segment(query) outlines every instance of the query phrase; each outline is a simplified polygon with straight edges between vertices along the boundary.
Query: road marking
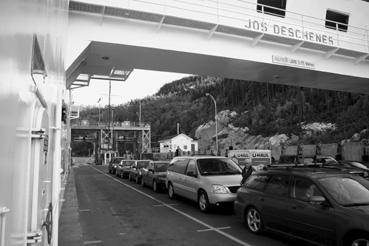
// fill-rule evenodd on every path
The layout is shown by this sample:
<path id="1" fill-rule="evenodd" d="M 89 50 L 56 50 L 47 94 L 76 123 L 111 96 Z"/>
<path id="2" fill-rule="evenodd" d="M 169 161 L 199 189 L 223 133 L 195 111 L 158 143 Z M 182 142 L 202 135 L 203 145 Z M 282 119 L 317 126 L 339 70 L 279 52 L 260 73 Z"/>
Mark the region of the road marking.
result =
<path id="1" fill-rule="evenodd" d="M 155 204 L 157 205 L 153 205 L 153 207 L 163 207 L 168 205 L 171 206 L 176 206 L 179 204 Z"/>
<path id="2" fill-rule="evenodd" d="M 99 244 L 103 242 L 100 240 L 96 240 L 94 241 L 84 241 L 83 243 L 84 245 L 95 244 Z"/>
<path id="3" fill-rule="evenodd" d="M 200 230 L 197 230 L 197 232 L 202 232 L 213 231 L 213 229 L 204 229 Z M 215 228 L 219 230 L 229 229 L 232 227 L 228 226 L 227 227 L 223 227 Z"/>
<path id="4" fill-rule="evenodd" d="M 104 175 L 121 184 L 137 192 L 142 195 L 147 197 L 168 208 L 182 215 L 195 222 L 204 226 L 204 227 L 209 229 L 220 234 L 229 239 L 241 245 L 246 246 L 251 246 L 251 244 L 249 244 L 225 232 L 206 223 L 186 213 L 181 211 L 170 205 L 165 203 L 162 201 L 152 196 L 147 194 L 144 192 L 113 177 L 107 174 L 92 166 L 89 166 Z"/>
<path id="5" fill-rule="evenodd" d="M 89 212 L 91 210 L 89 209 L 80 209 L 79 212 Z"/>

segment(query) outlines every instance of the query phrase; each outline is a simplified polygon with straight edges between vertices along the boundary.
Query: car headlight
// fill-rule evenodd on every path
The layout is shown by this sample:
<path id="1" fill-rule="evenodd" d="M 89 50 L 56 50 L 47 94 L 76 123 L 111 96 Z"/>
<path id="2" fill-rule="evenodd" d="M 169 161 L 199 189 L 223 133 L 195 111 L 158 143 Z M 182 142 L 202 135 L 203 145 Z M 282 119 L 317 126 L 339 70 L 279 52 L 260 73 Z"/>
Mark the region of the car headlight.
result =
<path id="1" fill-rule="evenodd" d="M 210 190 L 214 193 L 221 194 L 229 193 L 229 192 L 228 188 L 222 185 L 217 184 L 213 184 L 212 186 L 212 190 Z"/>

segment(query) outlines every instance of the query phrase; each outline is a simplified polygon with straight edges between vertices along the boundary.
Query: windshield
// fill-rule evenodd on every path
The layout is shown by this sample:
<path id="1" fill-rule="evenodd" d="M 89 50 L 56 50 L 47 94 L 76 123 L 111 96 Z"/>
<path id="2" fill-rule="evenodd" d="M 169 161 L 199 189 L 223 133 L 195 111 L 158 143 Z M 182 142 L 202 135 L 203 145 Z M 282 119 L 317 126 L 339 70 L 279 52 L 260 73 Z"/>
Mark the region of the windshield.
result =
<path id="1" fill-rule="evenodd" d="M 130 166 L 134 164 L 136 162 L 134 161 L 126 161 L 122 164 L 125 166 Z"/>
<path id="2" fill-rule="evenodd" d="M 369 189 L 367 188 L 369 184 L 365 186 L 356 180 L 352 178 L 346 177 L 330 177 L 328 178 L 323 178 L 318 181 L 323 185 L 323 186 L 332 196 L 338 203 L 344 206 L 350 206 L 369 205 Z"/>
<path id="3" fill-rule="evenodd" d="M 241 170 L 239 166 L 229 159 L 224 158 L 220 159 L 212 158 L 208 158 L 210 159 L 201 159 L 197 160 L 199 171 L 201 175 L 226 175 L 241 174 Z"/>
<path id="4" fill-rule="evenodd" d="M 147 167 L 150 161 L 138 161 L 137 164 L 137 168 L 143 168 Z"/>
<path id="5" fill-rule="evenodd" d="M 157 172 L 166 172 L 168 167 L 169 163 L 164 163 L 164 162 L 162 163 L 155 163 L 154 166 L 154 171 Z"/>

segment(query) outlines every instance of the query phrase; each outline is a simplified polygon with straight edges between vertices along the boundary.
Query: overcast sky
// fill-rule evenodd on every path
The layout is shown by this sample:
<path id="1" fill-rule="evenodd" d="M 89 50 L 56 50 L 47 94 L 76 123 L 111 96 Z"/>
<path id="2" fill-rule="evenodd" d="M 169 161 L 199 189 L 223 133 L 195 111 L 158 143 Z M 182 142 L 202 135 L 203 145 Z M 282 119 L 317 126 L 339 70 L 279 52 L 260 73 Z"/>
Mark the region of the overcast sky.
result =
<path id="1" fill-rule="evenodd" d="M 140 99 L 154 94 L 165 84 L 191 75 L 186 74 L 172 73 L 135 69 L 125 82 L 112 81 L 111 92 L 111 104 L 116 105 L 123 104 L 134 99 Z M 97 105 L 101 104 L 101 106 L 108 104 L 109 82 L 100 80 L 92 80 L 89 86 L 84 88 L 74 89 L 72 92 L 72 99 L 75 105 Z M 101 99 L 100 103 L 98 103 L 100 97 Z"/>

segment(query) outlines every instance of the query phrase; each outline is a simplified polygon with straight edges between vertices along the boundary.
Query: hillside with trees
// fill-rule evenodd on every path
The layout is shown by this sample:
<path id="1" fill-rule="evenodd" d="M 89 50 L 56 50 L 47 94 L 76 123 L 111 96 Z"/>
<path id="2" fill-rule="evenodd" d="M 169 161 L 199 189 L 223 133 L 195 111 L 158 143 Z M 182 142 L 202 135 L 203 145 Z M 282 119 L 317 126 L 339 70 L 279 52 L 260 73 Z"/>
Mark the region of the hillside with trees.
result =
<path id="1" fill-rule="evenodd" d="M 362 133 L 366 139 L 369 134 L 363 129 L 369 129 L 369 96 L 367 95 L 290 86 L 265 83 L 206 77 L 190 76 L 165 85 L 154 95 L 141 100 L 135 100 L 123 105 L 113 107 L 114 113 L 114 121 L 139 121 L 139 106 L 141 102 L 142 112 L 142 121 L 150 123 L 152 131 L 152 143 L 176 134 L 176 126 L 179 122 L 181 131 L 193 137 L 198 127 L 214 118 L 214 105 L 210 98 L 205 96 L 207 92 L 213 95 L 217 102 L 218 112 L 228 110 L 237 112 L 237 116 L 230 122 L 236 127 L 247 127 L 251 135 L 271 136 L 278 134 L 294 135 L 301 136 L 304 131 L 302 124 L 317 122 L 332 123 L 335 129 L 301 139 L 302 143 L 335 142 L 352 137 L 356 133 Z M 92 122 L 98 122 L 98 108 L 88 108 L 81 112 L 81 119 L 86 119 Z"/>

